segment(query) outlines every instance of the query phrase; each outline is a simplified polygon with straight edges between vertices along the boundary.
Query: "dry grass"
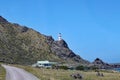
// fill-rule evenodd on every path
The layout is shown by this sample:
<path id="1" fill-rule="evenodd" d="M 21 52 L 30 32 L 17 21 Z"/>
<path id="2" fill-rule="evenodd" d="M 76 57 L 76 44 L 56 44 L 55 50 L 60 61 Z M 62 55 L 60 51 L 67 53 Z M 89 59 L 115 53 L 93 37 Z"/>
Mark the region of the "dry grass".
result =
<path id="1" fill-rule="evenodd" d="M 5 76 L 6 72 L 5 70 L 1 65 L 0 63 L 0 80 L 5 80 Z"/>
<path id="2" fill-rule="evenodd" d="M 114 72 L 102 72 L 104 75 L 104 77 L 102 77 L 96 76 L 96 72 L 92 71 L 88 71 L 86 72 L 82 71 L 70 70 L 59 70 L 49 69 L 45 69 L 33 68 L 29 66 L 30 67 L 26 66 L 18 66 L 22 68 L 23 68 L 28 71 L 32 73 L 42 80 L 75 80 L 71 77 L 69 76 L 74 73 L 79 73 L 83 75 L 83 80 L 120 80 L 120 73 L 116 72 L 112 73 Z"/>
<path id="3" fill-rule="evenodd" d="M 29 72 L 30 72 L 36 76 L 41 80 L 75 80 L 71 77 L 69 76 L 74 73 L 79 73 L 83 75 L 83 80 L 120 80 L 120 73 L 116 72 L 111 72 L 105 71 L 107 72 L 103 71 L 105 72 L 100 72 L 104 74 L 104 77 L 102 77 L 96 76 L 96 72 L 92 71 L 88 71 L 86 72 L 82 71 L 70 70 L 62 70 L 48 69 L 43 69 L 35 68 L 28 66 L 14 65 L 16 66 L 24 69 L 28 71 Z M 0 64 L 0 80 L 5 80 L 5 70 Z"/>

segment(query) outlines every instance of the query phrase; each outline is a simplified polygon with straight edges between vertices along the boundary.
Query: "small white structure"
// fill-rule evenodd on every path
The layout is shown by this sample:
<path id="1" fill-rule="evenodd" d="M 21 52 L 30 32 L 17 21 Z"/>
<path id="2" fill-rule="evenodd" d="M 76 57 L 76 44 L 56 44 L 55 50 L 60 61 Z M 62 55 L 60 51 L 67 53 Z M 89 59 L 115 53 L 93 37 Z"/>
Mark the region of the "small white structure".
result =
<path id="1" fill-rule="evenodd" d="M 60 32 L 58 35 L 58 41 L 62 40 L 62 37 Z"/>
<path id="2" fill-rule="evenodd" d="M 57 62 L 53 62 L 45 61 L 36 61 L 38 62 L 32 65 L 34 67 L 40 67 L 47 68 L 51 68 L 53 64 L 54 65 L 58 63 Z"/>

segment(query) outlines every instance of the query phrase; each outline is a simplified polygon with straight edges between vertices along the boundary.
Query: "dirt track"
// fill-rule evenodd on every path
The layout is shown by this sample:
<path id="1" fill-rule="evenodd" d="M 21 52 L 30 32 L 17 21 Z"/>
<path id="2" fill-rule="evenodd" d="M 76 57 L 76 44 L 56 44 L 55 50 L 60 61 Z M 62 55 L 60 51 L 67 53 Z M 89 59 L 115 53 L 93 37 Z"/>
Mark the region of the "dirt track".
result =
<path id="1" fill-rule="evenodd" d="M 6 80 L 41 80 L 39 79 L 30 73 L 22 69 L 10 66 L 6 65 L 2 65 L 6 70 Z"/>

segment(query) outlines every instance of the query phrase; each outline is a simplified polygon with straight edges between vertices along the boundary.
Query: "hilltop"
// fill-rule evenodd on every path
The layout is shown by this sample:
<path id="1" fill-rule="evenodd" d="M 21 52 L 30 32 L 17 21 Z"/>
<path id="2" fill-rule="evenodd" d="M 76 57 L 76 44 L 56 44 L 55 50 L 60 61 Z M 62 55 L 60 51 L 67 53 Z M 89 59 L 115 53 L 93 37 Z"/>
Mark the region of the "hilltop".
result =
<path id="1" fill-rule="evenodd" d="M 101 58 L 97 58 L 93 61 L 95 62 L 92 62 L 92 66 L 93 65 L 99 68 L 100 69 L 109 69 L 116 68 L 120 68 L 120 64 L 114 64 L 116 63 L 113 64 L 107 63 L 100 59 Z"/>
<path id="2" fill-rule="evenodd" d="M 17 64 L 32 64 L 39 60 L 45 60 L 56 61 L 61 63 L 74 64 L 89 64 L 89 62 L 83 59 L 78 55 L 73 52 L 73 51 L 69 49 L 68 44 L 63 39 L 59 41 L 52 38 L 52 36 L 48 36 L 34 30 L 25 26 L 21 26 L 21 25 L 15 23 L 11 23 L 9 22 L 1 16 L 0 17 L 0 62 L 10 63 Z"/>

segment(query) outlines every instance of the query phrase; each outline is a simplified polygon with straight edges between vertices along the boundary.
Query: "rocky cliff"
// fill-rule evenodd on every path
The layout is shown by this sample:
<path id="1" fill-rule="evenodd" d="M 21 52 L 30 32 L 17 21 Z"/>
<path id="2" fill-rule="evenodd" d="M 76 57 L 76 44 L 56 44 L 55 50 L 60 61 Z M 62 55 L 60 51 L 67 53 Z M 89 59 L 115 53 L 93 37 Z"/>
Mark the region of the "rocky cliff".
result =
<path id="1" fill-rule="evenodd" d="M 18 24 L 8 22 L 8 21 L 1 16 L 0 17 L 0 61 L 3 62 L 8 63 L 25 64 L 32 64 L 36 62 L 38 60 L 46 60 L 55 61 L 63 63 L 74 64 L 89 64 L 89 62 L 83 59 L 78 55 L 77 55 L 71 50 L 69 48 L 65 40 L 56 41 L 51 37 L 53 36 L 47 36 L 40 33 L 36 31 L 25 26 L 21 26 Z"/>

